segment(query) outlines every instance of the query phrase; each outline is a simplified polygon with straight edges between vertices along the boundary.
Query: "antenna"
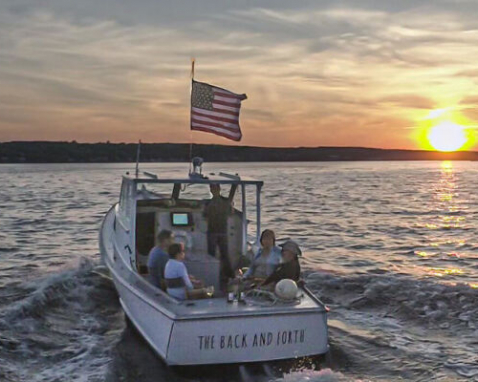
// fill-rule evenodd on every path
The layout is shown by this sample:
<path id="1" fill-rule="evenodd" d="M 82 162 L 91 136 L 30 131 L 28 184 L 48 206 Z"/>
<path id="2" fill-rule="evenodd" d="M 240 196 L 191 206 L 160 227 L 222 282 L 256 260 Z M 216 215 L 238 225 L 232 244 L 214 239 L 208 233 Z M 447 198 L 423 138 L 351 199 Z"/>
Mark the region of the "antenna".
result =
<path id="1" fill-rule="evenodd" d="M 141 147 L 141 140 L 139 140 L 137 148 L 136 165 L 136 169 L 135 173 L 137 179 L 138 178 L 139 170 L 140 151 Z"/>

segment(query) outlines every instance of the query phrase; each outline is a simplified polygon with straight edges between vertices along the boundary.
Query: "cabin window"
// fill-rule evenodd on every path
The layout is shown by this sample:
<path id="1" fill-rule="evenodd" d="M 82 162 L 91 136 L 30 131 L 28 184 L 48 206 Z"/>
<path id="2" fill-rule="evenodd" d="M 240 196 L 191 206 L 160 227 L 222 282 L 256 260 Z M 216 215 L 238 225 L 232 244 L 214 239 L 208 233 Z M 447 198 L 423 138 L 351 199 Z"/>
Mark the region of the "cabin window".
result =
<path id="1" fill-rule="evenodd" d="M 155 184 L 156 183 L 151 183 L 147 184 L 143 183 L 138 185 L 137 192 L 141 194 L 142 192 L 147 198 L 151 198 L 155 199 L 158 198 L 163 199 L 167 199 L 171 197 L 173 186 L 172 188 L 172 184 L 167 183 L 163 184 L 159 183 Z"/>
<path id="2" fill-rule="evenodd" d="M 181 184 L 180 199 L 207 200 L 213 196 L 210 192 L 208 184 L 199 184 L 191 185 L 183 184 L 182 186 Z M 225 186 L 221 186 L 223 192 L 221 193 L 224 194 L 224 190 Z"/>

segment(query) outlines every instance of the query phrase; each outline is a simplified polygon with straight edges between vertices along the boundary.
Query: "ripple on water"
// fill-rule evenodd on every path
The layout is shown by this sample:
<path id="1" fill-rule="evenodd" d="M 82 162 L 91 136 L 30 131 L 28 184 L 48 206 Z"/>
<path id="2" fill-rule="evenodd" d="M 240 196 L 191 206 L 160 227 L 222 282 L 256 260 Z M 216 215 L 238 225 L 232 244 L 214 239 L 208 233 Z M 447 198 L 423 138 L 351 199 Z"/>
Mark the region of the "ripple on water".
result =
<path id="1" fill-rule="evenodd" d="M 331 318 L 357 323 L 363 331 L 375 333 L 378 345 L 371 345 L 370 338 L 362 342 L 353 335 L 359 332 L 339 332 L 332 328 L 332 344 L 360 363 L 354 365 L 364 378 L 377 376 L 374 369 L 385 370 L 382 380 L 390 380 L 400 373 L 418 381 L 417 373 L 406 374 L 407 367 L 423 372 L 422 380 L 442 377 L 445 360 L 429 362 L 429 358 L 415 360 L 399 350 L 389 350 L 388 344 L 408 344 L 398 331 L 390 341 L 379 325 L 394 318 L 405 323 L 401 330 L 413 329 L 426 337 L 437 332 L 448 358 L 447 368 L 452 377 L 471 373 L 472 355 L 477 353 L 475 321 L 477 316 L 478 245 L 474 234 L 478 229 L 478 196 L 475 191 L 478 162 L 454 163 L 443 169 L 439 162 L 365 163 L 338 163 L 205 164 L 205 173 L 221 169 L 263 179 L 265 183 L 263 199 L 263 227 L 275 230 L 278 238 L 289 237 L 298 241 L 304 250 L 304 268 L 309 270 L 320 268 L 329 276 L 310 276 L 311 286 L 332 305 Z M 10 193 L 2 195 L 0 245 L 1 315 L 7 312 L 16 317 L 14 326 L 5 325 L 6 315 L 0 321 L 0 358 L 8 360 L 0 368 L 0 378 L 13 374 L 12 380 L 53 380 L 62 376 L 101 375 L 94 371 L 110 359 L 105 353 L 119 337 L 113 333 L 123 323 L 120 310 L 112 291 L 86 269 L 69 272 L 70 264 L 83 256 L 97 260 L 97 232 L 102 215 L 118 198 L 121 175 L 133 166 L 129 164 L 31 165 L 0 166 L 0 181 Z M 166 175 L 188 171 L 187 164 L 144 164 L 143 169 Z M 324 375 L 303 373 L 284 377 L 308 380 L 328 377 Z M 408 332 L 409 346 L 418 350 L 421 341 Z M 352 373 L 341 363 L 332 369 L 347 376 Z M 48 348 L 48 358 L 35 350 L 35 343 Z M 30 336 L 35 328 L 52 335 L 35 338 Z M 27 351 L 33 357 L 30 363 L 23 363 Z M 56 274 L 63 275 L 46 283 L 42 281 Z M 447 342 L 448 337 L 461 340 Z M 255 216 L 252 212 L 248 217 L 253 221 Z M 459 341 L 467 346 L 458 348 Z"/>

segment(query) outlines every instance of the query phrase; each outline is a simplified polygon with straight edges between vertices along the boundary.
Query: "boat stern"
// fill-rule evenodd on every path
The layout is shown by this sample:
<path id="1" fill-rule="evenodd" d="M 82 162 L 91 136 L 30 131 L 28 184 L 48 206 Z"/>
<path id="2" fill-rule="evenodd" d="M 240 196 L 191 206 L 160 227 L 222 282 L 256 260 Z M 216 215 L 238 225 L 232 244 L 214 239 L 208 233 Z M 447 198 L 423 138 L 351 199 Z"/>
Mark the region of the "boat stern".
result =
<path id="1" fill-rule="evenodd" d="M 326 312 L 311 312 L 300 314 L 283 314 L 256 316 L 194 320 L 175 320 L 171 333 L 167 354 L 167 363 L 171 365 L 185 365 L 260 362 L 318 355 L 328 352 L 327 320 Z"/>

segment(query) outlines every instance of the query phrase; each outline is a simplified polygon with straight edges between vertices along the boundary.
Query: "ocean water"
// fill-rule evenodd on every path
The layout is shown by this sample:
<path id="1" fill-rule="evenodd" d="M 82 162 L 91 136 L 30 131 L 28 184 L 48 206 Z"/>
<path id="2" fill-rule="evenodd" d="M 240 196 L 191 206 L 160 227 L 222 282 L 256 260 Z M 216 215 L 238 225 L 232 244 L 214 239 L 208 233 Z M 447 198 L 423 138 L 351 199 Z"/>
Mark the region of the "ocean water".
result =
<path id="1" fill-rule="evenodd" d="M 478 182 L 478 162 L 336 162 L 332 163 L 293 163 L 205 164 L 205 172 L 222 170 L 263 179 L 263 228 L 273 228 L 280 238 L 290 237 L 298 241 L 304 249 L 303 269 L 310 288 L 332 309 L 329 316 L 331 350 L 318 371 L 299 366 L 275 377 L 243 375 L 238 371 L 210 377 L 202 376 L 199 370 L 189 378 L 164 365 L 137 334 L 126 328 L 114 287 L 99 271 L 98 232 L 102 216 L 118 198 L 122 173 L 133 170 L 133 164 L 0 165 L 0 381 L 100 381 L 247 380 L 296 382 L 303 381 L 478 381 Z M 142 169 L 160 174 L 187 173 L 188 164 L 145 164 Z"/>

